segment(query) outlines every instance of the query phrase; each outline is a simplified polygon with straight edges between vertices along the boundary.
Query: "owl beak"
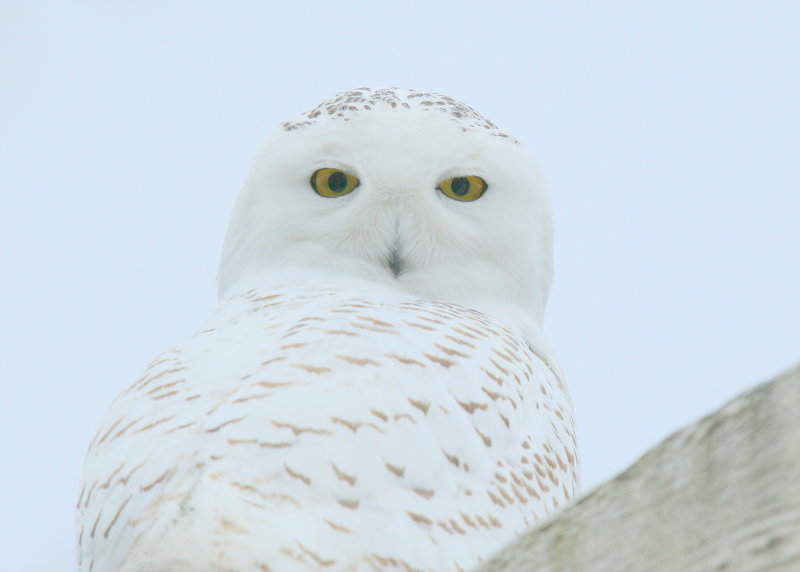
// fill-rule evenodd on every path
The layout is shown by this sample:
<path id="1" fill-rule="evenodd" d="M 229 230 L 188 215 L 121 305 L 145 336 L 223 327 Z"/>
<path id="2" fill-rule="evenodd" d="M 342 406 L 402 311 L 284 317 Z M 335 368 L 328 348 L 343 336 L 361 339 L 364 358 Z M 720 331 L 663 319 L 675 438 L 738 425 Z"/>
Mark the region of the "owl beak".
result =
<path id="1" fill-rule="evenodd" d="M 390 253 L 387 259 L 387 267 L 392 273 L 395 278 L 399 277 L 403 271 L 403 261 L 398 248 L 395 246 Z"/>

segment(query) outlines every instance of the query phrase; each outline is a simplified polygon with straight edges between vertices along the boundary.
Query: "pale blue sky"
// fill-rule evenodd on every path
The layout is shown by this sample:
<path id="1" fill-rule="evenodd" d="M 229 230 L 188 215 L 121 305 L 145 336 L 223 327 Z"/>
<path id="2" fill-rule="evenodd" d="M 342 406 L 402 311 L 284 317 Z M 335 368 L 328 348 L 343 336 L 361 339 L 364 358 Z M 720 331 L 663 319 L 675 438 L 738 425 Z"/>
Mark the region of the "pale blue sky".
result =
<path id="1" fill-rule="evenodd" d="M 73 569 L 73 508 L 85 446 L 111 399 L 134 379 L 151 356 L 189 336 L 215 307 L 214 275 L 228 215 L 251 158 L 263 137 L 281 120 L 305 110 L 337 91 L 359 86 L 401 86 L 442 92 L 470 104 L 527 145 L 538 157 L 550 182 L 557 227 L 556 276 L 546 327 L 568 376 L 577 415 L 586 489 L 621 470 L 667 434 L 800 360 L 800 168 L 800 3 L 719 1 L 629 2 L 338 2 L 171 2 L 7 1 L 0 3 L 0 300 L 3 407 L 1 487 L 6 570 L 49 571 Z"/>

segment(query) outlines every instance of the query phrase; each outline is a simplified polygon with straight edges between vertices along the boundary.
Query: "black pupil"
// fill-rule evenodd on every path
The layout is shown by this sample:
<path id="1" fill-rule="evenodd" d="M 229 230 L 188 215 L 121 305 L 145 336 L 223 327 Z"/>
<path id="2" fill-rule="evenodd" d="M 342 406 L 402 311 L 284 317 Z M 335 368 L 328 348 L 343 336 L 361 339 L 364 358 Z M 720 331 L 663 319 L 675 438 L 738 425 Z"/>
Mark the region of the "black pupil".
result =
<path id="1" fill-rule="evenodd" d="M 470 188 L 470 184 L 469 180 L 465 177 L 457 177 L 452 180 L 451 189 L 452 193 L 458 196 L 463 196 L 467 194 Z"/>
<path id="2" fill-rule="evenodd" d="M 332 192 L 338 193 L 344 191 L 347 186 L 347 178 L 346 174 L 340 171 L 336 171 L 329 176 L 328 181 L 328 186 Z"/>

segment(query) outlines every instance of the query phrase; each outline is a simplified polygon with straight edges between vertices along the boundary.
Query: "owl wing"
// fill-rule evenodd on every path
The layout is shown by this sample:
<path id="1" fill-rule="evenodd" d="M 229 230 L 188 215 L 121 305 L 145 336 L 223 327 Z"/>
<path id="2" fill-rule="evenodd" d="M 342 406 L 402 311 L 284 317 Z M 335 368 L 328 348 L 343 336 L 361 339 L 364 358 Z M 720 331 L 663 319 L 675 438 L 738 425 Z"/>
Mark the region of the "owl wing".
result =
<path id="1" fill-rule="evenodd" d="M 274 292 L 255 289 L 228 301 L 189 342 L 158 357 L 138 380 L 115 401 L 89 449 L 78 507 L 79 551 L 82 570 L 214 569 L 212 564 L 237 570 L 408 569 L 442 570 L 468 568 L 572 496 L 577 482 L 577 456 L 571 406 L 564 385 L 521 335 L 484 314 L 452 304 L 403 300 L 382 301 L 333 289 L 308 292 Z"/>

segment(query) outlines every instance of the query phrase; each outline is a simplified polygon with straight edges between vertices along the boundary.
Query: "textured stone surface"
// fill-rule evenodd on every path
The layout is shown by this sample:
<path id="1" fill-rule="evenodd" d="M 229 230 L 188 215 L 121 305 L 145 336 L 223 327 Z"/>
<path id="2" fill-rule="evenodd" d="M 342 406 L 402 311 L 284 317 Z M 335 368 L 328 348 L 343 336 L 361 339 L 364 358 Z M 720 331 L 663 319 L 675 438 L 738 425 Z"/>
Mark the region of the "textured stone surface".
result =
<path id="1" fill-rule="evenodd" d="M 761 384 L 709 415 L 665 439 L 620 475 L 591 491 L 495 555 L 475 572 L 562 571 L 712 571 L 800 570 L 800 366 L 772 381 Z"/>

